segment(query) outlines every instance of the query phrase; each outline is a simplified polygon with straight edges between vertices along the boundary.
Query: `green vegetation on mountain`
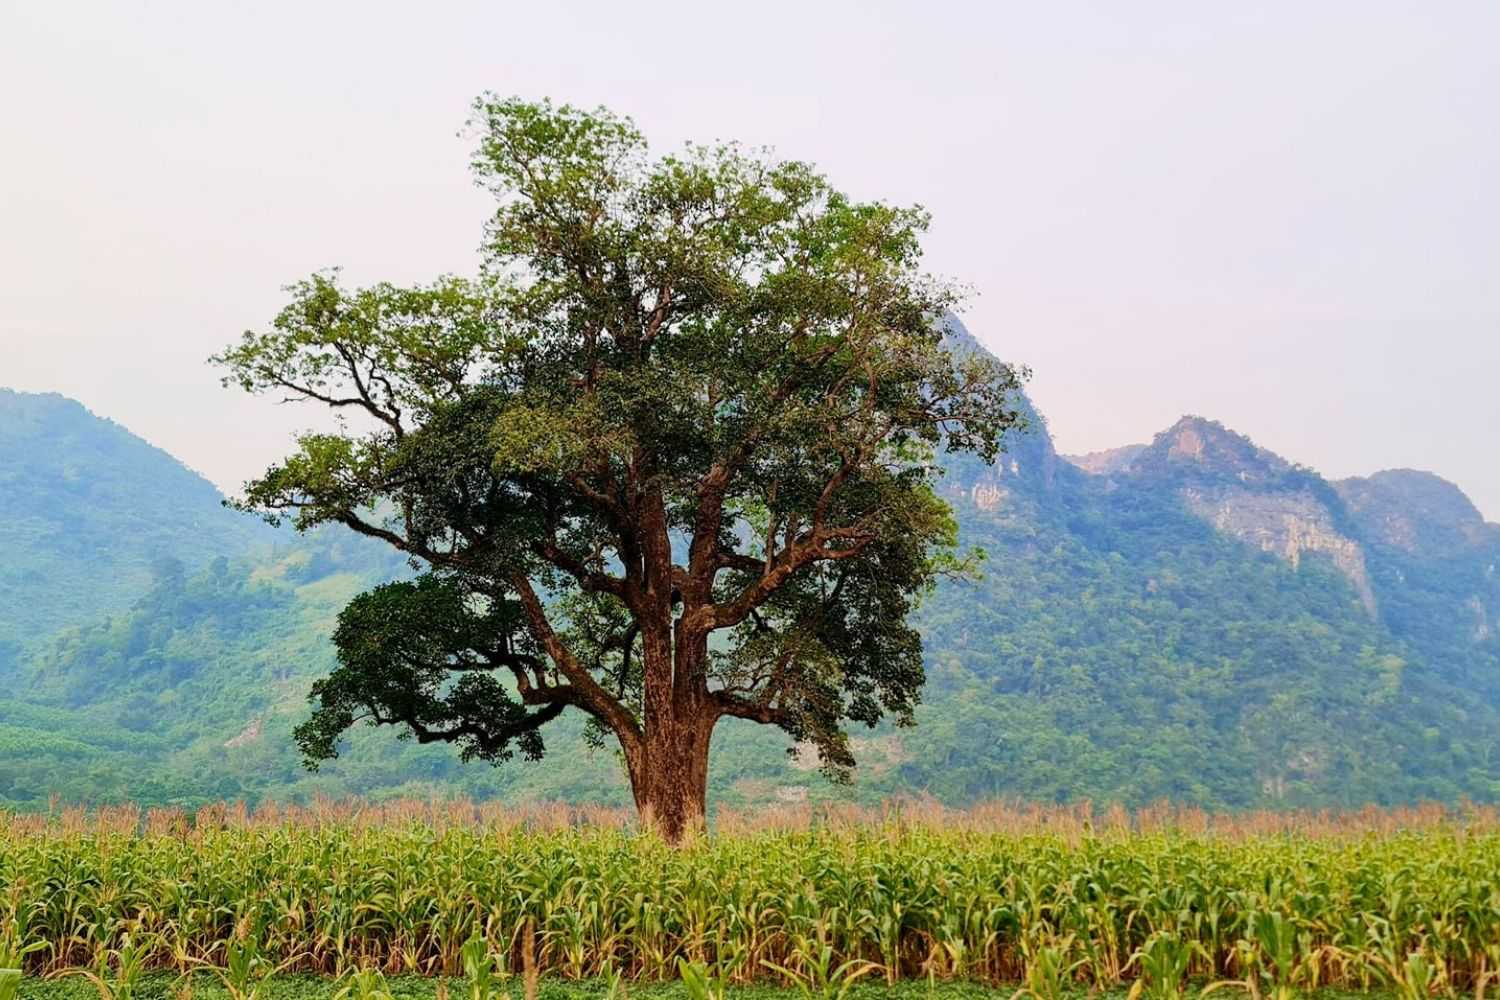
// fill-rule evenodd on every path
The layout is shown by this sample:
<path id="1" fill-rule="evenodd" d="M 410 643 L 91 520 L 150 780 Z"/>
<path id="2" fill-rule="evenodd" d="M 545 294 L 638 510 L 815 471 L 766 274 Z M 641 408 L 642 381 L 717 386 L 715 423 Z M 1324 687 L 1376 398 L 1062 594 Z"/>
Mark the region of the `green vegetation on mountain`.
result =
<path id="1" fill-rule="evenodd" d="M 963 518 L 968 538 L 992 556 L 985 580 L 966 588 L 952 588 L 926 610 L 931 704 L 906 742 L 913 761 L 902 777 L 950 801 L 1013 793 L 1040 800 L 1188 801 L 1218 806 L 1356 804 L 1424 799 L 1493 798 L 1500 789 L 1493 765 L 1495 704 L 1455 679 L 1495 657 L 1470 642 L 1443 661 L 1368 618 L 1344 577 L 1315 558 L 1293 570 L 1272 554 L 1254 552 L 1183 512 L 1169 493 L 1144 493 L 1129 503 L 1082 491 L 1048 518 Z"/>
<path id="2" fill-rule="evenodd" d="M 0 389 L 0 562 L 0 674 L 23 646 L 68 625 L 79 625 L 128 606 L 151 584 L 152 576 L 175 563 L 200 565 L 219 555 L 242 555 L 271 536 L 266 528 L 220 507 L 217 489 L 167 454 L 63 396 L 26 394 Z"/>

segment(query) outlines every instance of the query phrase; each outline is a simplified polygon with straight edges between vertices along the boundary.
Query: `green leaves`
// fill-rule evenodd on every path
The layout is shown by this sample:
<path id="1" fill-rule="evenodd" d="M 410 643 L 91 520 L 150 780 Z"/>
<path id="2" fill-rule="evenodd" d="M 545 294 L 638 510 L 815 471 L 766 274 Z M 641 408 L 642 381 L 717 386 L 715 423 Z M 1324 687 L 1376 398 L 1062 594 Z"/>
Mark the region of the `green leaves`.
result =
<path id="1" fill-rule="evenodd" d="M 497 417 L 491 430 L 490 445 L 494 454 L 494 468 L 499 475 L 536 473 L 562 477 L 588 465 L 608 464 L 627 457 L 635 445 L 629 427 L 605 414 L 597 396 L 581 398 L 558 407 L 534 406 L 521 402 L 509 406 Z"/>
<path id="2" fill-rule="evenodd" d="M 936 577 L 963 570 L 951 513 L 932 488 L 943 449 L 993 458 L 1006 431 L 1020 423 L 1015 391 L 1022 375 L 987 356 L 951 354 L 940 319 L 957 300 L 955 288 L 920 271 L 924 210 L 849 199 L 808 165 L 731 145 L 695 146 L 654 161 L 633 123 L 613 113 L 484 97 L 474 105 L 475 177 L 496 196 L 477 280 L 344 291 L 331 274 L 302 281 L 270 328 L 218 356 L 231 384 L 324 405 L 341 418 L 340 432 L 302 437 L 297 452 L 249 485 L 241 505 L 307 528 L 331 521 L 388 542 L 431 571 L 432 587 L 372 591 L 345 612 L 337 640 L 342 666 L 314 690 L 318 711 L 297 737 L 312 760 L 333 756 L 340 732 L 360 719 L 399 726 L 415 740 L 456 742 L 465 757 L 506 760 L 513 740 L 529 757 L 542 753 L 535 727 L 574 706 L 619 738 L 635 786 L 702 798 L 709 734 L 721 715 L 772 723 L 817 747 L 826 771 L 842 777 L 853 764 L 844 722 L 910 721 L 923 677 L 920 642 L 906 618 Z M 474 642 L 473 600 L 518 609 L 487 645 Z M 654 803 L 671 831 L 676 813 L 702 815 L 702 802 Z M 656 780 L 680 763 L 691 780 Z"/>
<path id="3" fill-rule="evenodd" d="M 311 688 L 317 711 L 294 731 L 296 739 L 310 765 L 338 756 L 337 738 L 358 720 L 402 725 L 418 742 L 455 742 L 464 759 L 505 760 L 512 756 L 514 742 L 527 758 L 540 758 L 545 748 L 537 729 L 558 715 L 562 706 L 548 704 L 532 712 L 488 672 L 505 659 L 531 662 L 538 658 L 521 628 L 515 603 L 465 590 L 456 580 L 429 575 L 380 586 L 354 599 L 340 615 L 334 638 L 341 666 Z"/>
<path id="4" fill-rule="evenodd" d="M 501 989 L 509 977 L 504 951 L 493 951 L 485 937 L 476 932 L 461 946 L 460 953 L 463 975 L 467 981 L 469 1000 L 504 1000 L 508 995 Z"/>
<path id="5" fill-rule="evenodd" d="M 324 404 L 342 411 L 353 407 L 390 424 L 455 394 L 482 351 L 505 344 L 498 332 L 500 291 L 495 285 L 445 277 L 428 286 L 400 288 L 384 283 L 350 293 L 339 287 L 336 271 L 314 275 L 287 288 L 292 300 L 278 315 L 267 333 L 246 332 L 239 343 L 210 359 L 227 370 L 224 382 L 252 392 L 271 391 Z"/>

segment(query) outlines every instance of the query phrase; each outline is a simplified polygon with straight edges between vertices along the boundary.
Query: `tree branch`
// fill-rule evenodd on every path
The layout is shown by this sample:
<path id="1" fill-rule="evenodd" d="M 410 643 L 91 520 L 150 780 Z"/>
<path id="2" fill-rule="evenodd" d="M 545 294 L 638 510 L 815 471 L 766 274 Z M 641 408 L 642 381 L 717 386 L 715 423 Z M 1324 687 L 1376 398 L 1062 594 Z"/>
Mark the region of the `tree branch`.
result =
<path id="1" fill-rule="evenodd" d="M 643 735 L 640 727 L 629 711 L 603 688 L 567 648 L 548 621 L 544 608 L 529 580 L 521 572 L 512 572 L 509 583 L 518 594 L 532 637 L 570 683 L 568 687 L 552 691 L 576 691 L 575 704 L 611 727 L 619 738 L 627 753 L 635 752 Z"/>
<path id="2" fill-rule="evenodd" d="M 343 359 L 365 409 L 383 423 L 390 427 L 397 438 L 404 436 L 404 429 L 400 421 L 400 412 L 391 401 L 389 410 L 384 409 L 375 403 L 359 370 L 358 364 L 351 350 L 342 341 L 333 341 L 334 348 Z M 380 378 L 386 383 L 388 401 L 392 395 L 389 382 Z M 371 369 L 373 377 L 381 378 L 372 364 Z"/>

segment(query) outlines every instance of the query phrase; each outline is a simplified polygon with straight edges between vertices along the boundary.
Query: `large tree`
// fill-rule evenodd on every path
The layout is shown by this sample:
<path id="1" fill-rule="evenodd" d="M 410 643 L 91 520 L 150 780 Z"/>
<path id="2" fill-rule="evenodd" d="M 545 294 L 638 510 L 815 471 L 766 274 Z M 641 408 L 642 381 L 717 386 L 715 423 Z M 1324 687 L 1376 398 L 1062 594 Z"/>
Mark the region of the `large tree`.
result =
<path id="1" fill-rule="evenodd" d="M 990 460 L 1015 424 L 1018 372 L 989 358 L 949 351 L 941 322 L 956 293 L 919 269 L 924 211 L 850 199 L 808 165 L 720 144 L 653 160 L 633 123 L 610 113 L 484 97 L 474 106 L 475 176 L 499 201 L 485 231 L 480 278 L 347 290 L 329 273 L 299 283 L 267 332 L 252 332 L 216 358 L 231 385 L 322 405 L 340 416 L 334 432 L 302 435 L 295 453 L 247 485 L 239 505 L 305 529 L 332 521 L 405 551 L 422 574 L 360 595 L 342 613 L 335 637 L 340 666 L 313 688 L 314 714 L 296 733 L 309 763 L 336 756 L 340 736 L 357 721 L 394 725 L 416 740 L 453 742 L 468 760 L 543 756 L 542 727 L 570 707 L 587 714 L 595 738 L 617 740 L 639 810 L 671 840 L 703 821 L 710 734 L 723 716 L 779 726 L 838 777 L 853 767 L 845 723 L 910 722 L 924 676 L 919 637 L 908 621 L 916 600 L 941 574 L 963 568 L 950 510 L 934 490 L 941 450 L 973 451 Z"/>

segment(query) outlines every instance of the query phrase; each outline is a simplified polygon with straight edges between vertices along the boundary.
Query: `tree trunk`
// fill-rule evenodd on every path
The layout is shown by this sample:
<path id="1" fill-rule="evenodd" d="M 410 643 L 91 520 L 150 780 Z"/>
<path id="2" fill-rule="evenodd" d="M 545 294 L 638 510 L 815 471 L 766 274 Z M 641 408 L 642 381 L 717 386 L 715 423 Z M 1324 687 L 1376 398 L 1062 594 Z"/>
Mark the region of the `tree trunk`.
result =
<path id="1" fill-rule="evenodd" d="M 708 747 L 717 714 L 706 685 L 707 631 L 687 632 L 680 618 L 674 624 L 673 601 L 692 597 L 701 600 L 701 582 L 684 597 L 676 586 L 665 502 L 658 492 L 642 505 L 645 584 L 641 611 L 636 616 L 640 626 L 643 679 L 643 731 L 629 769 L 634 797 L 643 825 L 657 831 L 668 843 L 676 845 L 705 827 Z"/>
<path id="2" fill-rule="evenodd" d="M 629 770 L 635 801 L 644 827 L 654 830 L 667 842 L 675 845 L 705 828 L 708 752 L 713 724 L 712 716 L 691 716 L 648 728 L 639 759 Z"/>

